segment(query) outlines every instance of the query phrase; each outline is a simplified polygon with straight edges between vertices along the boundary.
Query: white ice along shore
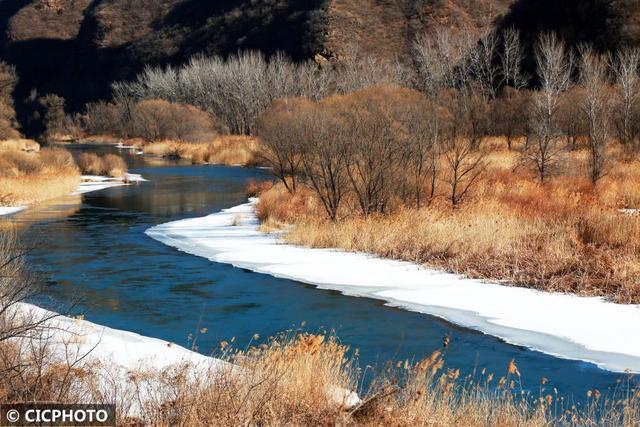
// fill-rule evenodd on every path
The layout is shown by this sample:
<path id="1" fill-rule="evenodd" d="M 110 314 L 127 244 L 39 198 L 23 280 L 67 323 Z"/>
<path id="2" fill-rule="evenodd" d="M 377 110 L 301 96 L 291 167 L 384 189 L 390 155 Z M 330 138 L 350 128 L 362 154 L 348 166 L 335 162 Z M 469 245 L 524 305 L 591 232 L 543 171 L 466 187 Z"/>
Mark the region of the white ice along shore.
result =
<path id="1" fill-rule="evenodd" d="M 413 263 L 378 258 L 371 255 L 327 249 L 313 249 L 284 244 L 276 236 L 258 231 L 259 222 L 255 214 L 256 198 L 247 203 L 205 217 L 169 222 L 145 231 L 150 237 L 187 253 L 261 273 L 312 284 L 322 289 L 338 290 L 347 295 L 374 298 L 386 301 L 388 305 L 437 316 L 456 324 L 499 337 L 510 343 L 523 346 L 559 357 L 588 361 L 608 370 L 640 372 L 640 340 L 637 335 L 640 322 L 640 306 L 615 304 L 598 298 L 546 292 L 485 282 L 426 268 Z"/>
<path id="2" fill-rule="evenodd" d="M 137 372 L 160 372 L 165 369 L 185 366 L 189 368 L 189 372 L 201 377 L 204 381 L 213 379 L 217 373 L 225 373 L 241 377 L 248 372 L 244 368 L 220 359 L 202 354 L 163 340 L 144 336 L 128 331 L 114 329 L 79 318 L 66 317 L 28 303 L 19 303 L 11 308 L 30 322 L 43 322 L 44 328 L 43 336 L 34 341 L 37 347 L 41 342 L 45 342 L 48 350 L 57 362 L 74 364 L 78 360 L 92 367 L 92 372 L 98 375 L 97 379 L 103 393 L 117 403 L 119 408 L 130 416 L 140 416 L 140 405 L 153 396 L 163 396 L 168 400 L 172 399 L 169 390 L 163 388 L 163 383 L 154 381 L 141 388 L 132 387 L 130 376 Z M 337 387 L 327 387 L 327 394 L 337 404 L 348 409 L 362 402 L 356 392 Z"/>
<path id="3" fill-rule="evenodd" d="M 134 182 L 143 182 L 148 181 L 139 174 L 135 174 L 127 173 L 125 178 L 116 178 L 92 175 L 84 175 L 81 177 L 82 181 L 76 191 L 71 195 L 78 195 L 113 187 L 124 186 Z"/>
<path id="4" fill-rule="evenodd" d="M 80 195 L 108 188 L 128 185 L 135 182 L 143 182 L 148 181 L 139 174 L 135 174 L 127 173 L 125 178 L 116 178 L 93 175 L 85 175 L 81 176 L 81 182 L 75 192 L 71 193 L 71 195 Z M 0 216 L 6 216 L 14 214 L 28 208 L 27 206 L 6 207 L 0 206 Z"/>

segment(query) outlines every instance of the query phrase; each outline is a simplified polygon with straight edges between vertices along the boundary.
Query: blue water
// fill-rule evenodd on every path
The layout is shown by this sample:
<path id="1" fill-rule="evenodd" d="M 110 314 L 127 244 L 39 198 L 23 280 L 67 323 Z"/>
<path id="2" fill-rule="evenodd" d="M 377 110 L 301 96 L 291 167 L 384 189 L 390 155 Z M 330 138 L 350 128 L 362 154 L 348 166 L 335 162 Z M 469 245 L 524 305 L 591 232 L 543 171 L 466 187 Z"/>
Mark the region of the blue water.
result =
<path id="1" fill-rule="evenodd" d="M 264 177 L 264 172 L 257 169 L 182 165 L 151 159 L 127 157 L 133 172 L 142 174 L 151 182 L 86 194 L 81 200 L 65 198 L 48 206 L 33 209 L 13 217 L 17 223 L 30 225 L 22 231 L 23 237 L 37 243 L 29 258 L 32 266 L 47 279 L 47 294 L 37 302 L 61 311 L 73 304 L 72 313 L 83 313 L 90 321 L 190 346 L 189 335 L 197 336 L 197 350 L 208 354 L 218 347 L 219 341 L 234 338 L 239 346 L 247 345 L 255 333 L 263 339 L 289 329 L 298 329 L 304 321 L 305 331 L 334 331 L 342 342 L 359 351 L 360 366 L 382 367 L 387 360 L 419 359 L 442 347 L 442 336 L 451 334 L 451 343 L 446 351 L 447 365 L 468 373 L 485 369 L 498 377 L 504 374 L 511 358 L 517 361 L 524 386 L 537 394 L 541 377 L 548 378 L 547 390 L 557 387 L 561 394 L 582 401 L 587 390 L 596 388 L 604 392 L 614 387 L 623 376 L 602 370 L 589 363 L 565 360 L 504 343 L 499 339 L 453 325 L 434 317 L 391 308 L 376 300 L 349 297 L 296 282 L 254 273 L 179 252 L 146 236 L 144 231 L 154 225 L 181 218 L 201 216 L 244 202 L 246 180 Z M 207 327 L 206 334 L 197 332 Z"/>

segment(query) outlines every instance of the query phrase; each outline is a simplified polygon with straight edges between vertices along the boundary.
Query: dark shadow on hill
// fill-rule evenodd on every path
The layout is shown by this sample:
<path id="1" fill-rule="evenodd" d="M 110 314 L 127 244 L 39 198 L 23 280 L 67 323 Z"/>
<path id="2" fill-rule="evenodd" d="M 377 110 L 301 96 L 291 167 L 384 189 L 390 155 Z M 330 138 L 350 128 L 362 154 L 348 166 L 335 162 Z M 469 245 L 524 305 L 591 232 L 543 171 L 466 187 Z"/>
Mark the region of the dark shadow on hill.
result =
<path id="1" fill-rule="evenodd" d="M 31 3 L 31 0 L 0 0 L 0 41 L 4 47 L 8 40 L 7 31 L 9 27 L 9 23 L 12 17 L 21 9 Z"/>
<path id="2" fill-rule="evenodd" d="M 621 24 L 624 19 L 625 9 L 617 2 L 610 0 L 520 0 L 512 4 L 509 11 L 497 24 L 499 29 L 513 27 L 520 30 L 522 40 L 525 45 L 527 54 L 525 66 L 528 72 L 534 72 L 535 64 L 533 57 L 533 46 L 540 32 L 550 31 L 557 32 L 571 47 L 576 47 L 582 43 L 588 43 L 601 52 L 616 49 L 624 42 L 620 32 Z"/>
<path id="3" fill-rule="evenodd" d="M 323 17 L 325 12 L 326 0 L 289 0 L 277 2 L 260 2 L 236 0 L 188 0 L 177 5 L 162 23 L 161 27 L 172 32 L 174 37 L 182 42 L 177 59 L 183 60 L 196 53 L 218 54 L 227 55 L 245 49 L 259 50 L 269 55 L 281 50 L 296 60 L 300 60 L 308 58 L 321 49 L 326 21 Z"/>
<path id="4" fill-rule="evenodd" d="M 93 40 L 97 27 L 93 12 L 100 0 L 94 0 L 85 11 L 84 18 L 76 38 L 71 40 L 49 39 L 38 39 L 10 42 L 7 47 L 6 54 L 9 61 L 15 65 L 20 79 L 14 93 L 18 118 L 24 133 L 31 136 L 39 134 L 41 124 L 31 119 L 34 112 L 35 102 L 26 100 L 34 90 L 40 96 L 52 93 L 65 97 L 69 111 L 80 111 L 85 102 L 109 97 L 109 85 L 116 78 L 137 72 L 136 66 L 127 61 L 123 61 L 125 48 L 109 49 L 98 49 Z"/>

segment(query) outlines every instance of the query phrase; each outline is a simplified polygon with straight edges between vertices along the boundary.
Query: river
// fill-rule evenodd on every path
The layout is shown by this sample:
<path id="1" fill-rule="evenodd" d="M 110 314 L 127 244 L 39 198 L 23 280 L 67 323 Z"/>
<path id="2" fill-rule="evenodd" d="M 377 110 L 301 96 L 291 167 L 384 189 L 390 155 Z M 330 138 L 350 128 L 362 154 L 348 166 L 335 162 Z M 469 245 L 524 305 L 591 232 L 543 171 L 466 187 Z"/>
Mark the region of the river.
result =
<path id="1" fill-rule="evenodd" d="M 23 237 L 35 245 L 29 256 L 30 263 L 47 282 L 46 295 L 34 302 L 51 309 L 62 310 L 72 304 L 71 311 L 93 322 L 158 338 L 189 347 L 195 343 L 198 351 L 209 354 L 224 340 L 235 338 L 236 345 L 246 346 L 256 333 L 263 339 L 286 330 L 324 331 L 333 332 L 352 349 L 358 349 L 360 367 L 380 368 L 389 360 L 419 359 L 442 347 L 442 336 L 451 335 L 451 342 L 446 351 L 447 366 L 461 369 L 463 373 L 480 372 L 483 368 L 499 377 L 505 373 L 510 360 L 515 359 L 522 374 L 523 386 L 537 395 L 542 377 L 548 378 L 547 392 L 556 386 L 562 395 L 582 401 L 588 390 L 596 388 L 603 392 L 613 388 L 624 375 L 608 372 L 586 362 L 565 360 L 509 344 L 491 336 L 456 326 L 435 317 L 387 307 L 381 301 L 343 296 L 338 292 L 319 290 L 312 286 L 254 273 L 179 252 L 146 236 L 144 231 L 155 225 L 182 218 L 201 216 L 245 202 L 245 188 L 247 180 L 265 178 L 265 172 L 258 169 L 215 166 L 191 166 L 177 162 L 131 155 L 123 152 L 132 172 L 142 174 L 149 182 L 108 189 L 78 197 L 68 197 L 15 215 L 12 220 L 19 224 Z M 93 147 L 94 151 L 109 151 L 113 149 Z M 85 148 L 73 148 L 76 154 Z"/>

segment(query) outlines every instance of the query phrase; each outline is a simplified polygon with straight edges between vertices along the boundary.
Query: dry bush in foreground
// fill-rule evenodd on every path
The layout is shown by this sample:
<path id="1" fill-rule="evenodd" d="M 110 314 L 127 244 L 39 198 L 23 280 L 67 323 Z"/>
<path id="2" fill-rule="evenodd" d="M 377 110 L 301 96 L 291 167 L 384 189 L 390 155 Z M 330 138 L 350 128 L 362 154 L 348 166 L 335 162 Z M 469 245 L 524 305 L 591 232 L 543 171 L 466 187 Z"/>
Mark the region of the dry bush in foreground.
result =
<path id="1" fill-rule="evenodd" d="M 259 143 L 257 139 L 251 137 L 241 136 L 232 136 L 231 135 L 218 137 L 211 142 L 193 143 L 181 142 L 172 140 L 166 141 L 154 142 L 144 146 L 143 150 L 145 154 L 190 160 L 194 164 L 214 164 L 250 166 L 258 163 L 258 157 Z"/>
<path id="2" fill-rule="evenodd" d="M 67 194 L 75 190 L 80 181 L 80 173 L 70 153 L 65 150 L 56 148 L 46 148 L 37 153 L 28 153 L 20 151 L 0 151 L 0 205 L 14 205 L 35 203 Z"/>
<path id="3" fill-rule="evenodd" d="M 503 373 L 490 373 L 483 370 L 475 376 L 462 376 L 459 370 L 446 367 L 443 350 L 438 350 L 415 363 L 407 361 L 389 362 L 373 375 L 371 384 L 358 401 L 348 390 L 357 390 L 359 371 L 354 358 L 336 338 L 319 335 L 286 333 L 244 350 L 235 350 L 226 342 L 221 342 L 218 357 L 229 363 L 213 368 L 182 364 L 158 370 L 152 368 L 133 371 L 121 378 L 112 367 L 98 363 L 87 363 L 73 358 L 65 362 L 56 357 L 51 348 L 0 343 L 0 371 L 7 367 L 6 363 L 19 361 L 21 367 L 13 376 L 0 376 L 0 398 L 7 400 L 44 400 L 58 402 L 118 402 L 118 425 L 190 426 L 195 425 L 234 426 L 241 425 L 304 425 L 403 426 L 426 425 L 453 426 L 554 426 L 612 425 L 633 426 L 640 420 L 639 395 L 632 378 L 627 378 L 616 393 L 606 396 L 597 390 L 587 391 L 588 401 L 579 409 L 545 385 L 545 379 L 537 386 L 525 390 L 515 361 L 511 361 Z"/>

